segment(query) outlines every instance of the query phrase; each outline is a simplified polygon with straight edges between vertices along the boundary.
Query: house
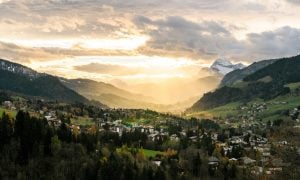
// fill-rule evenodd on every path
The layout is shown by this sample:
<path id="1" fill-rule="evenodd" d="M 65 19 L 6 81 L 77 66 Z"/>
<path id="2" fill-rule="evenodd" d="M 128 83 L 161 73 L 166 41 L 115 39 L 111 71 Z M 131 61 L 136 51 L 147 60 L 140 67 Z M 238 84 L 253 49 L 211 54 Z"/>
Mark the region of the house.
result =
<path id="1" fill-rule="evenodd" d="M 177 141 L 179 141 L 179 137 L 175 134 L 174 134 L 170 136 L 170 140 L 173 141 L 179 142 Z"/>
<path id="2" fill-rule="evenodd" d="M 218 135 L 219 134 L 215 133 L 211 135 L 212 140 L 217 141 Z"/>
<path id="3" fill-rule="evenodd" d="M 11 101 L 5 101 L 1 104 L 7 109 L 15 110 L 16 109 Z"/>
<path id="4" fill-rule="evenodd" d="M 161 164 L 161 161 L 159 160 L 155 160 L 151 162 L 158 166 L 162 165 Z"/>
<path id="5" fill-rule="evenodd" d="M 96 123 L 98 127 L 102 127 L 105 123 L 104 119 L 102 118 L 97 118 L 96 121 Z"/>
<path id="6" fill-rule="evenodd" d="M 62 123 L 61 120 L 57 119 L 56 115 L 54 111 L 52 111 L 47 114 L 49 115 L 44 116 L 50 126 L 57 127 L 59 127 L 61 124 Z"/>
<path id="7" fill-rule="evenodd" d="M 228 159 L 230 160 L 228 161 L 237 162 L 238 159 L 234 158 L 230 158 L 232 159 Z"/>
<path id="8" fill-rule="evenodd" d="M 208 158 L 208 165 L 213 166 L 218 166 L 219 164 L 219 159 L 216 157 L 212 156 Z"/>
<path id="9" fill-rule="evenodd" d="M 197 136 L 193 136 L 188 138 L 193 142 L 197 142 L 198 137 Z"/>

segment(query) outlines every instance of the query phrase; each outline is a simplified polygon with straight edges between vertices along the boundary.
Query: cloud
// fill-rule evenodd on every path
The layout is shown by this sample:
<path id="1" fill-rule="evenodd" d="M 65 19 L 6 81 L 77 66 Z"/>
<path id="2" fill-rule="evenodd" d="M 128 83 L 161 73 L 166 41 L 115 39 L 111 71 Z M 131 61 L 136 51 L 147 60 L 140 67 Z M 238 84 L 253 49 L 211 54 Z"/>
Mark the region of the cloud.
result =
<path id="1" fill-rule="evenodd" d="M 287 0 L 287 2 L 298 5 L 300 5 L 300 1 L 298 0 Z"/>
<path id="2" fill-rule="evenodd" d="M 64 58 L 65 56 L 61 54 L 48 52 L 46 50 L 42 49 L 32 48 L 28 48 L 20 46 L 10 43 L 5 43 L 0 41 L 0 50 L 1 58 L 5 58 L 9 60 L 12 60 L 20 62 L 28 62 L 32 60 L 45 61 L 49 60 L 56 59 Z"/>
<path id="3" fill-rule="evenodd" d="M 8 34 L 12 30 L 16 32 L 22 32 L 24 37 L 36 37 L 36 36 L 52 38 L 59 37 L 87 36 L 96 37 L 116 37 L 132 35 L 138 33 L 131 22 L 131 18 L 138 15 L 143 15 L 150 18 L 172 16 L 181 16 L 185 18 L 207 19 L 211 22 L 211 18 L 216 18 L 216 21 L 223 21 L 222 13 L 227 12 L 231 13 L 233 10 L 236 14 L 240 9 L 246 10 L 250 9 L 254 11 L 256 10 L 260 12 L 264 10 L 265 5 L 256 3 L 247 3 L 237 2 L 233 0 L 216 0 L 212 1 L 196 0 L 188 0 L 184 1 L 172 0 L 165 1 L 157 0 L 148 1 L 134 0 L 127 1 L 111 0 L 46 0 L 42 1 L 38 0 L 11 0 L 1 4 L 0 11 L 1 15 L 0 19 L 10 19 L 21 26 L 14 25 L 14 28 L 1 30 Z"/>
<path id="4" fill-rule="evenodd" d="M 46 47 L 33 48 L 29 47 L 21 46 L 11 43 L 1 42 L 0 40 L 0 50 L 1 58 L 5 58 L 9 60 L 13 60 L 19 62 L 49 61 L 70 58 L 80 56 L 127 56 L 136 55 L 136 53 L 132 51 L 122 50 L 117 50 L 97 49 L 87 49 L 79 47 L 74 47 L 70 49 L 60 48 L 53 48 L 49 47 L 45 48 Z"/>
<path id="5" fill-rule="evenodd" d="M 229 53 L 229 54 L 242 52 L 243 47 L 225 27 L 222 23 L 213 21 L 204 21 L 199 23 L 187 20 L 181 17 L 175 16 L 167 17 L 166 19 L 152 20 L 143 16 L 139 16 L 134 19 L 135 24 L 145 33 L 149 34 L 150 39 L 145 46 L 139 48 L 139 52 L 149 55 L 153 54 L 178 57 L 187 57 L 195 59 L 205 59 L 214 57 L 224 53 Z"/>
<path id="6" fill-rule="evenodd" d="M 181 17 L 168 17 L 164 19 L 159 19 L 153 20 L 143 16 L 137 16 L 134 20 L 136 26 L 149 35 L 150 39 L 145 46 L 139 48 L 139 52 L 148 55 L 154 55 L 180 57 L 187 57 L 198 60 L 210 60 L 218 56 L 226 56 L 238 61 L 247 61 L 249 62 L 269 58 L 276 58 L 284 56 L 292 56 L 298 54 L 300 50 L 300 29 L 287 26 L 278 28 L 272 31 L 266 31 L 259 33 L 250 33 L 246 35 L 246 39 L 242 40 L 237 40 L 230 31 L 233 26 L 229 25 L 229 26 L 221 22 L 209 21 L 196 22 L 185 19 Z"/>
<path id="7" fill-rule="evenodd" d="M 268 31 L 260 33 L 252 33 L 248 34 L 247 40 L 245 43 L 245 56 L 249 56 L 249 58 L 256 60 L 254 59 L 276 58 L 286 56 L 290 56 L 297 55 L 300 51 L 300 29 L 294 28 L 287 26 L 286 27 L 282 27 L 277 29 L 273 31 Z"/>
<path id="8" fill-rule="evenodd" d="M 202 0 L 188 0 L 184 1 L 172 0 L 167 1 L 155 0 L 132 0 L 128 1 L 110 0 L 47 0 L 43 1 L 37 0 L 2 0 L 0 8 L 0 38 L 31 40 L 35 39 L 56 40 L 77 38 L 82 39 L 116 39 L 141 36 L 149 36 L 149 41 L 144 45 L 133 51 L 117 50 L 91 49 L 75 46 L 68 49 L 57 48 L 42 48 L 24 47 L 19 44 L 13 49 L 7 49 L 8 44 L 1 43 L 2 56 L 9 57 L 14 59 L 45 60 L 88 55 L 140 55 L 178 57 L 189 58 L 208 62 L 219 56 L 227 56 L 239 60 L 257 59 L 283 55 L 291 55 L 298 52 L 293 47 L 288 49 L 282 46 L 294 45 L 294 41 L 288 37 L 297 39 L 297 30 L 299 15 L 297 7 L 290 9 L 284 9 L 287 2 L 298 3 L 300 1 L 292 0 L 281 1 L 277 0 L 247 0 L 243 1 L 223 0 L 206 1 Z M 278 40 L 279 33 L 285 34 L 288 39 Z M 266 34 L 273 34 L 275 38 L 265 39 Z M 282 30 L 278 27 L 287 26 L 291 30 Z M 240 33 L 246 39 L 242 40 L 237 39 Z M 276 50 L 276 54 L 268 46 Z M 270 23 L 270 19 L 275 20 Z M 261 12 L 263 15 L 256 14 Z M 281 45 L 272 44 L 281 43 Z"/>
<path id="9" fill-rule="evenodd" d="M 90 64 L 79 66 L 75 66 L 74 69 L 77 70 L 85 72 L 90 72 L 100 74 L 104 74 L 116 76 L 120 76 L 133 75 L 138 74 L 144 72 L 139 68 L 133 68 L 117 65 L 106 64 L 94 63 L 90 63 Z"/>
<path id="10" fill-rule="evenodd" d="M 82 18 L 76 17 L 69 17 L 51 16 L 53 17 L 48 17 L 47 16 L 46 21 L 41 27 L 44 32 L 62 32 L 66 30 L 70 30 L 72 31 L 79 30 L 82 25 L 83 27 L 86 23 L 85 22 Z"/>
<path id="11" fill-rule="evenodd" d="M 0 0 L 0 4 L 5 3 L 11 1 L 9 0 Z"/>
<path id="12" fill-rule="evenodd" d="M 4 34 L 6 35 L 15 32 L 13 36 L 19 36 L 23 38 L 33 38 L 37 37 L 48 38 L 71 38 L 75 36 L 80 37 L 103 38 L 112 37 L 116 37 L 120 38 L 121 35 L 125 36 L 126 34 L 133 34 L 130 29 L 130 22 L 126 16 L 124 16 L 124 12 L 115 12 L 114 7 L 110 3 L 106 3 L 94 0 L 83 1 L 81 0 L 48 0 L 44 1 L 34 0 L 29 1 L 25 0 L 20 0 L 18 1 L 14 0 L 1 4 L 0 11 L 1 15 L 0 20 L 0 35 Z M 7 21 L 9 21 L 15 23 L 7 28 Z"/>

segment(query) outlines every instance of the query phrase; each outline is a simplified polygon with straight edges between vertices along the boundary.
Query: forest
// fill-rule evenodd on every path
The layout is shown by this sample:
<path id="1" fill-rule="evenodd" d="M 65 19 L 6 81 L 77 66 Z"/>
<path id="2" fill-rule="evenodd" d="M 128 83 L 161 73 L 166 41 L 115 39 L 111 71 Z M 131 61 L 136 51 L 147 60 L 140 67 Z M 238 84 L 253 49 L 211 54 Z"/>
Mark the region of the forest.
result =
<path id="1" fill-rule="evenodd" d="M 215 169 L 207 165 L 207 161 L 208 155 L 213 153 L 214 149 L 210 136 L 205 136 L 201 142 L 191 145 L 187 139 L 180 140 L 180 145 L 173 149 L 167 146 L 163 146 L 162 138 L 154 141 L 154 148 L 162 152 L 153 157 L 147 157 L 144 152 L 142 146 L 149 147 L 149 141 L 144 133 L 136 130 L 132 132 L 128 132 L 120 136 L 116 133 L 108 131 L 99 132 L 96 127 L 92 127 L 81 133 L 77 133 L 71 130 L 66 123 L 62 123 L 59 128 L 54 128 L 48 125 L 47 121 L 44 119 L 32 117 L 27 112 L 19 111 L 14 119 L 4 112 L 0 121 L 0 172 L 2 179 L 196 179 L 200 177 L 205 178 L 212 179 L 220 177 L 232 178 L 236 177 L 237 170 L 235 165 L 227 163 L 221 169 Z M 214 124 L 204 121 L 203 126 L 206 127 L 218 128 Z M 180 130 L 180 126 L 175 126 L 172 128 L 175 134 Z M 188 136 L 192 136 L 194 132 L 188 132 Z M 199 131 L 205 131 L 199 127 Z M 154 164 L 159 161 L 160 165 Z"/>

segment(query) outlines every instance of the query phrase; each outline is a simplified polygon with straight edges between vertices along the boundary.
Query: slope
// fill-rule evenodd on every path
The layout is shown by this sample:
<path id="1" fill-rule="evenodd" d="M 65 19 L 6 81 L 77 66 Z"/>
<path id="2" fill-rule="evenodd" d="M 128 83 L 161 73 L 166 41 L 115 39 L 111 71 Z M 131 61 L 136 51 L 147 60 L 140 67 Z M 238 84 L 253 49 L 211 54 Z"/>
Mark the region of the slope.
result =
<path id="1" fill-rule="evenodd" d="M 243 69 L 238 69 L 231 72 L 225 75 L 220 84 L 219 87 L 229 86 L 233 85 L 233 84 L 243 80 L 243 78 L 273 63 L 277 60 L 276 59 L 274 60 L 265 60 L 257 62 L 254 63 L 247 67 Z"/>
<path id="2" fill-rule="evenodd" d="M 218 89 L 216 91 L 207 93 L 188 110 L 189 112 L 205 110 L 211 109 L 231 103 L 236 102 L 248 102 L 255 99 L 261 99 L 267 101 L 290 93 L 291 89 L 286 85 L 292 83 L 300 82 L 300 56 L 294 56 L 296 57 L 285 58 L 279 59 L 267 66 L 245 77 L 242 82 L 229 87 L 225 86 Z"/>
<path id="3" fill-rule="evenodd" d="M 0 60 L 0 89 L 6 91 L 18 93 L 25 95 L 39 97 L 44 98 L 50 100 L 55 100 L 72 103 L 76 102 L 89 103 L 89 100 L 63 85 L 56 76 L 52 76 L 47 74 L 39 73 L 25 66 L 15 63 L 10 62 L 5 60 Z"/>

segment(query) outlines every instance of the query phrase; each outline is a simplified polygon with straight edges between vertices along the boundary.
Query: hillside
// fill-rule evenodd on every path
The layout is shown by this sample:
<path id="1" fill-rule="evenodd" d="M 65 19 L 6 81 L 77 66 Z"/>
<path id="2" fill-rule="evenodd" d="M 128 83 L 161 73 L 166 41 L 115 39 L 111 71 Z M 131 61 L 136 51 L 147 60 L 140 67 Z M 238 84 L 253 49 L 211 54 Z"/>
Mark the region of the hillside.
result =
<path id="1" fill-rule="evenodd" d="M 137 93 L 133 93 L 122 89 L 110 84 L 86 79 L 66 79 L 60 78 L 61 82 L 66 86 L 80 94 L 89 99 L 93 99 L 101 102 L 107 105 L 112 108 L 134 108 L 149 109 L 156 110 L 162 112 L 181 112 L 188 107 L 189 107 L 206 91 L 216 88 L 220 81 L 220 77 L 214 76 L 207 76 L 209 77 L 200 78 L 191 82 L 181 81 L 184 85 L 177 83 L 169 86 L 161 87 L 165 84 L 160 85 L 158 84 L 150 84 L 144 87 L 138 91 L 147 94 L 145 91 L 151 91 L 148 96 Z M 174 97 L 180 96 L 184 97 L 179 101 L 175 101 L 171 104 L 163 103 L 151 97 L 150 95 L 155 95 L 157 91 L 161 92 L 168 91 L 173 88 L 175 92 L 171 93 Z M 180 88 L 183 86 L 186 88 L 184 89 Z M 134 87 L 130 88 L 134 90 Z M 159 98 L 157 94 L 156 98 Z M 207 85 L 204 87 L 203 85 Z"/>
<path id="2" fill-rule="evenodd" d="M 277 60 L 265 60 L 257 62 L 256 62 L 247 67 L 243 69 L 238 69 L 231 72 L 225 75 L 220 84 L 219 87 L 230 86 L 237 82 L 241 81 L 247 76 L 269 65 L 275 62 Z"/>
<path id="3" fill-rule="evenodd" d="M 241 81 L 232 86 L 227 87 L 227 86 L 222 87 L 213 92 L 207 93 L 188 110 L 189 112 L 205 110 L 211 109 L 231 103 L 236 102 L 248 102 L 255 99 L 261 99 L 265 101 L 273 99 L 277 97 L 285 95 L 291 92 L 290 87 L 285 85 L 292 83 L 300 82 L 300 56 L 295 56 L 295 57 L 279 59 L 267 66 L 247 76 Z"/>
<path id="4" fill-rule="evenodd" d="M 82 95 L 87 98 L 92 100 L 96 100 L 101 102 L 107 105 L 112 108 L 145 108 L 157 109 L 158 104 L 152 103 L 156 101 L 153 98 L 141 95 L 142 94 L 132 93 L 127 91 L 116 87 L 110 84 L 95 81 L 87 79 L 65 79 L 61 78 L 60 81 L 66 86 Z"/>
<path id="5" fill-rule="evenodd" d="M 29 96 L 39 97 L 51 100 L 55 100 L 73 103 L 74 102 L 79 102 L 88 103 L 89 100 L 63 85 L 58 78 L 50 75 L 46 74 L 39 73 L 27 67 L 14 63 L 4 60 L 0 60 L 0 89 L 5 91 L 9 91 Z"/>
<path id="6" fill-rule="evenodd" d="M 95 96 L 98 96 L 102 94 L 113 94 L 124 98 L 133 100 L 137 101 L 154 102 L 156 101 L 151 97 L 146 96 L 139 94 L 130 92 L 119 88 L 113 85 L 107 83 L 94 81 L 93 80 L 85 79 L 66 79 L 60 78 L 61 81 L 64 85 L 85 96 L 91 98 Z"/>

